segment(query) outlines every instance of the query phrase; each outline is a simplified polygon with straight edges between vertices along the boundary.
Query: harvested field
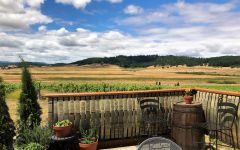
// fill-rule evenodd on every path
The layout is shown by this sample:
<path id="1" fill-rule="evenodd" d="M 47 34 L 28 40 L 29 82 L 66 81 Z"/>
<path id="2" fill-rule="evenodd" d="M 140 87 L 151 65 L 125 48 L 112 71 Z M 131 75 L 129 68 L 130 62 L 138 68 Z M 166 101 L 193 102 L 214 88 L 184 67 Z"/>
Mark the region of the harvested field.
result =
<path id="1" fill-rule="evenodd" d="M 93 65 L 75 66 L 53 67 L 31 67 L 31 72 L 34 79 L 39 81 L 46 82 L 71 82 L 69 81 L 85 83 L 91 82 L 96 83 L 100 82 L 111 83 L 151 83 L 160 82 L 163 84 L 173 84 L 178 82 L 182 85 L 201 85 L 228 84 L 240 84 L 240 68 L 221 67 L 221 68 L 201 66 L 189 67 L 182 66 L 176 67 L 159 67 L 137 68 L 122 68 L 117 66 L 111 65 L 100 65 L 97 64 Z M 21 68 L 5 70 L 0 70 L 0 74 L 6 82 L 20 82 L 21 76 Z M 221 81 L 227 81 L 225 82 L 219 82 Z"/>

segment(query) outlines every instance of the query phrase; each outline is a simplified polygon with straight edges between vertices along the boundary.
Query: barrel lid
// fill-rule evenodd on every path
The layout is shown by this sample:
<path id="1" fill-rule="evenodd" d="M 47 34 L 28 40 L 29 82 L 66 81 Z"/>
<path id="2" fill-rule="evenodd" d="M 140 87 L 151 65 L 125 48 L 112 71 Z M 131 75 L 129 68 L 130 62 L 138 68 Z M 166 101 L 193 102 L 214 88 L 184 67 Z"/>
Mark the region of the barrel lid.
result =
<path id="1" fill-rule="evenodd" d="M 184 102 L 178 102 L 173 105 L 177 106 L 188 107 L 202 107 L 202 103 L 198 102 L 194 102 L 191 104 L 187 104 Z"/>

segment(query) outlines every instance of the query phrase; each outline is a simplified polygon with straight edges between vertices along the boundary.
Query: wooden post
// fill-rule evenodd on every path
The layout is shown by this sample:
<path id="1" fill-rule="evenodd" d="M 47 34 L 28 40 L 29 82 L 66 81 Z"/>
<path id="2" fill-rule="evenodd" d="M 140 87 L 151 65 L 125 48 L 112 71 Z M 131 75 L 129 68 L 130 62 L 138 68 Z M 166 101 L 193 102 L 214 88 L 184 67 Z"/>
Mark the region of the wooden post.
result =
<path id="1" fill-rule="evenodd" d="M 50 128 L 53 124 L 53 119 L 54 115 L 53 117 L 54 113 L 53 115 L 54 111 L 54 107 L 53 98 L 48 97 L 48 123 Z"/>

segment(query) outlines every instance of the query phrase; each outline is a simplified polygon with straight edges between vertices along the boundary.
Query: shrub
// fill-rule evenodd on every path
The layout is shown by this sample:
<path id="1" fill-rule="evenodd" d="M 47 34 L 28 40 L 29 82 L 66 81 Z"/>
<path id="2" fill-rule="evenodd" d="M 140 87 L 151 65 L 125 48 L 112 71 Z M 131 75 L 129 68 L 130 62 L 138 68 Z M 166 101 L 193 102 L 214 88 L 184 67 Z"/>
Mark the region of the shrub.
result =
<path id="1" fill-rule="evenodd" d="M 41 120 L 41 116 L 40 118 L 42 112 L 40 106 L 37 101 L 37 94 L 32 80 L 31 75 L 26 64 L 22 58 L 22 66 L 23 64 L 22 71 L 22 91 L 20 95 L 18 111 L 20 117 L 18 121 L 19 125 L 19 131 L 21 134 L 22 127 L 25 126 L 30 127 L 28 128 L 33 128 L 34 125 L 40 125 Z"/>
<path id="2" fill-rule="evenodd" d="M 13 121 L 10 116 L 9 112 L 7 111 L 9 110 L 7 104 L 6 106 L 5 95 L 5 85 L 4 85 L 2 80 L 0 77 L 0 149 L 3 149 L 4 147 L 9 150 L 9 149 L 13 149 L 13 138 L 15 135 L 15 129 Z"/>
<path id="3" fill-rule="evenodd" d="M 16 150 L 44 150 L 45 149 L 44 146 L 40 145 L 42 144 L 36 143 L 29 143 L 29 144 L 19 147 L 16 148 Z"/>
<path id="4" fill-rule="evenodd" d="M 33 129 L 29 128 L 23 128 L 23 130 L 21 134 L 17 139 L 16 144 L 19 146 L 26 144 L 33 143 L 38 143 L 46 148 L 47 148 L 50 143 L 52 134 L 52 129 L 50 128 L 38 126 L 35 126 Z"/>

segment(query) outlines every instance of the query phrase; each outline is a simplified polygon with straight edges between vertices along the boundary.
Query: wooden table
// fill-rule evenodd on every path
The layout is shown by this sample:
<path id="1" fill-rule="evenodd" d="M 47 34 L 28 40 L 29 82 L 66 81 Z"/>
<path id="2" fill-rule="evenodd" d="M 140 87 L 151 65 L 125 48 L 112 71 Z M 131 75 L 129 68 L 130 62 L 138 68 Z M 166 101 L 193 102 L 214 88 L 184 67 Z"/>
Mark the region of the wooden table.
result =
<path id="1" fill-rule="evenodd" d="M 181 146 L 183 150 L 195 150 L 201 149 L 204 145 L 204 133 L 202 131 L 198 130 L 192 130 L 192 125 L 196 124 L 197 123 L 201 123 L 205 122 L 205 118 L 203 109 L 201 103 L 185 104 L 185 102 L 181 102 L 173 105 L 173 110 L 172 129 L 172 136 L 176 143 Z M 199 144 L 193 143 L 197 141 L 202 141 L 203 143 L 203 144 Z M 194 138 L 194 141 L 191 139 Z"/>

